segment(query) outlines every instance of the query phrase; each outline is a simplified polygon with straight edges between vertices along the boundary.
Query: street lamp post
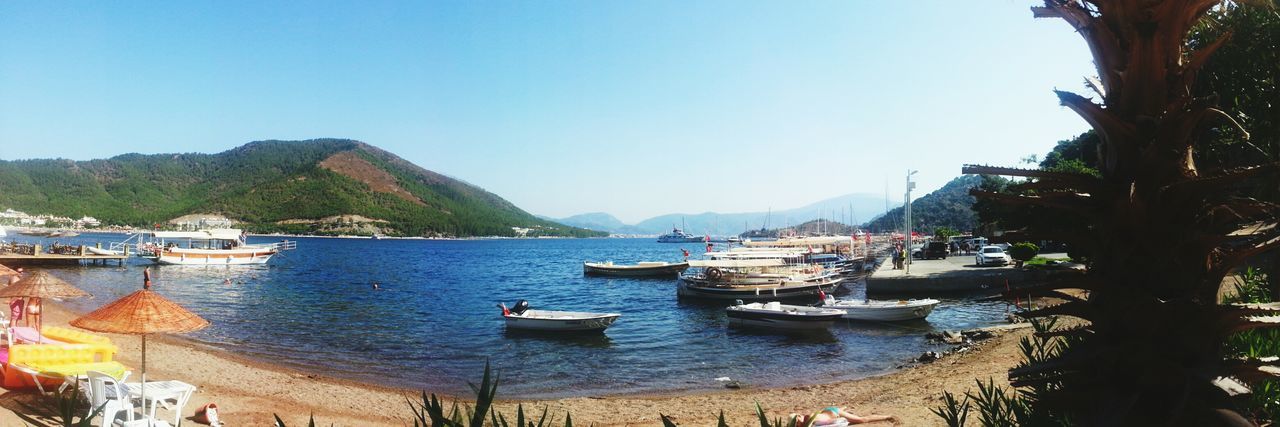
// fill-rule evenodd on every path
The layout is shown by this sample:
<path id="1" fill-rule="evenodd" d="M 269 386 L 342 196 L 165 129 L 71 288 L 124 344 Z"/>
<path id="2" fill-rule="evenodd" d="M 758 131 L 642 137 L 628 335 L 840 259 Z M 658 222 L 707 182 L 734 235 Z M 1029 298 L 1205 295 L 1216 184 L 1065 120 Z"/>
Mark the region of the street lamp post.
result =
<path id="1" fill-rule="evenodd" d="M 911 181 L 911 177 L 919 171 L 909 170 L 906 177 L 906 190 L 904 198 L 904 226 L 905 230 L 904 234 L 905 244 L 905 274 L 909 275 L 910 271 L 910 266 L 912 262 L 912 244 L 913 246 L 911 215 L 911 191 L 914 187 L 915 183 Z"/>

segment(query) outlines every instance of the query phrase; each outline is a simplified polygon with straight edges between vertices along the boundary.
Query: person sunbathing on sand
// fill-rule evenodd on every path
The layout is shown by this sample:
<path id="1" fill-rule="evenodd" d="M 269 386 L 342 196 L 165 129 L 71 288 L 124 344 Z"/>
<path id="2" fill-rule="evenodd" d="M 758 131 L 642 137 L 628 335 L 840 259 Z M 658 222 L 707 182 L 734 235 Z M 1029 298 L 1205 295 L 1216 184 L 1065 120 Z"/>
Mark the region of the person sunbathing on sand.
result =
<path id="1" fill-rule="evenodd" d="M 792 414 L 790 415 L 796 419 L 796 425 L 803 426 L 822 426 L 839 424 L 842 420 L 849 424 L 860 424 L 887 421 L 895 425 L 897 424 L 897 417 L 888 415 L 875 415 L 861 416 L 848 412 L 842 408 L 833 406 L 825 408 L 811 416 Z"/>

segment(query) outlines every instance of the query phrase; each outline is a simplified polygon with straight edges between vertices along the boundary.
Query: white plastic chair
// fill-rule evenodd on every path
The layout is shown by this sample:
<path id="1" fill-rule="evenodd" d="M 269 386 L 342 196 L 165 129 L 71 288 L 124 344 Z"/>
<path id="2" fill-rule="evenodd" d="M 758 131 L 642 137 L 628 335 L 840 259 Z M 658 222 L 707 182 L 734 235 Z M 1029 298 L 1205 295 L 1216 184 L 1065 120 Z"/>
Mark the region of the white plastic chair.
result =
<path id="1" fill-rule="evenodd" d="M 128 372 L 124 373 L 125 378 L 117 379 L 107 374 L 95 371 L 88 371 L 87 375 L 89 379 L 89 397 L 90 403 L 89 416 L 98 407 L 102 407 L 100 414 L 104 417 L 101 426 L 106 426 L 114 424 L 115 419 L 122 410 L 125 414 L 125 422 L 134 420 L 134 408 L 129 390 L 124 384 L 124 379 L 128 377 Z"/>

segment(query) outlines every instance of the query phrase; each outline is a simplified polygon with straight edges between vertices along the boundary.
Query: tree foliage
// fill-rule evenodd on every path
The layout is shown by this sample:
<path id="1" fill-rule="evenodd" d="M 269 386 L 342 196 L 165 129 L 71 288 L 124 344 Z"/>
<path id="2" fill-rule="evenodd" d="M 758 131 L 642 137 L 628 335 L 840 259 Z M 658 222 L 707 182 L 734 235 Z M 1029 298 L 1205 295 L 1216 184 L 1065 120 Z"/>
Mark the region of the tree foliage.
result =
<path id="1" fill-rule="evenodd" d="M 1227 158 L 1214 153 L 1215 135 L 1245 134 L 1231 113 L 1197 83 L 1234 28 L 1226 25 L 1215 34 L 1192 32 L 1206 15 L 1230 17 L 1244 6 L 1208 0 L 1118 0 L 1102 2 L 1085 0 L 1047 0 L 1044 7 L 1032 8 L 1036 17 L 1064 19 L 1089 45 L 1099 76 L 1093 85 L 1102 99 L 1096 101 L 1070 92 L 1057 92 L 1061 103 L 1087 120 L 1098 136 L 1097 174 L 1083 170 L 1021 169 L 967 165 L 964 172 L 1021 177 L 1003 192 L 974 191 L 980 198 L 1039 217 L 1056 214 L 1057 227 L 1025 227 L 1026 235 L 1067 242 L 1090 253 L 1088 274 L 1034 288 L 1018 290 L 1019 295 L 1053 296 L 1066 302 L 1021 313 L 1030 319 L 1067 315 L 1077 319 L 1071 327 L 1036 333 L 1040 336 L 1073 338 L 1069 346 L 1009 371 L 1011 385 L 1030 392 L 1032 409 L 1051 418 L 1086 425 L 1248 425 L 1241 415 L 1246 402 L 1227 393 L 1214 379 L 1231 378 L 1262 388 L 1278 369 L 1269 358 L 1224 358 L 1227 343 L 1236 332 L 1274 329 L 1280 311 L 1270 306 L 1219 305 L 1217 295 L 1224 277 L 1242 263 L 1280 247 L 1280 205 L 1257 196 L 1276 184 L 1280 163 L 1262 149 Z M 1276 68 L 1275 61 L 1251 65 Z M 1064 289 L 1088 291 L 1073 295 Z"/>
<path id="2" fill-rule="evenodd" d="M 913 229 L 930 233 L 941 227 L 947 227 L 953 230 L 967 231 L 975 228 L 977 224 L 977 217 L 974 212 L 973 207 L 975 200 L 969 193 L 970 189 L 981 185 L 983 178 L 974 176 L 960 176 L 949 182 L 939 189 L 912 201 L 912 215 Z M 876 232 L 901 231 L 903 218 L 903 207 L 897 207 L 866 223 L 863 228 Z"/>

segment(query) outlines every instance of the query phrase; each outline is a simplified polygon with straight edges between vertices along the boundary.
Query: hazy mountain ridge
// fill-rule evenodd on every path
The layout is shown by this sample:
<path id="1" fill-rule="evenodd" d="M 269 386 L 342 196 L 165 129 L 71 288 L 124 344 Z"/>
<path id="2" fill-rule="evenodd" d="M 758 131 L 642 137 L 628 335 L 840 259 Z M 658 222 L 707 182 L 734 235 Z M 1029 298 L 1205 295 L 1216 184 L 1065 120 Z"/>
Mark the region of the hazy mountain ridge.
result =
<path id="1" fill-rule="evenodd" d="M 190 153 L 145 155 L 133 153 L 89 161 L 54 159 L 0 161 L 0 207 L 72 217 L 94 216 L 108 224 L 146 226 L 190 213 L 215 212 L 244 223 L 246 229 L 263 232 L 326 232 L 295 220 L 355 215 L 387 221 L 380 231 L 395 235 L 420 236 L 510 236 L 522 234 L 512 228 L 529 229 L 528 235 L 599 235 L 590 231 L 565 226 L 534 217 L 504 199 L 471 184 L 427 170 L 379 148 L 358 141 L 338 139 L 319 139 L 304 141 L 257 141 L 217 154 Z"/>
<path id="2" fill-rule="evenodd" d="M 872 218 L 884 212 L 885 200 L 883 196 L 863 193 L 852 193 L 819 201 L 802 207 L 781 210 L 741 213 L 721 213 L 709 212 L 694 214 L 667 214 L 647 219 L 633 225 L 626 224 L 609 214 L 599 212 L 552 219 L 562 224 L 619 234 L 661 234 L 670 232 L 673 226 L 678 228 L 684 226 L 688 232 L 701 235 L 734 235 L 764 227 L 772 229 L 801 223 L 823 217 L 840 221 L 843 214 L 848 222 L 850 205 L 853 210 L 852 220 L 859 222 Z"/>
<path id="3" fill-rule="evenodd" d="M 982 184 L 982 177 L 977 175 L 962 175 L 950 181 L 941 188 L 912 201 L 912 221 L 914 230 L 929 233 L 940 227 L 948 227 L 961 232 L 973 231 L 978 225 L 977 215 L 972 208 L 977 199 L 967 191 Z M 867 228 L 874 231 L 900 231 L 902 227 L 903 207 L 899 206 L 867 223 Z"/>

